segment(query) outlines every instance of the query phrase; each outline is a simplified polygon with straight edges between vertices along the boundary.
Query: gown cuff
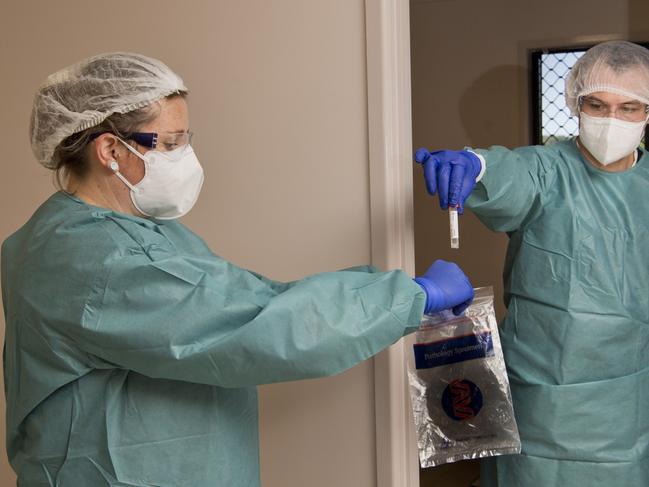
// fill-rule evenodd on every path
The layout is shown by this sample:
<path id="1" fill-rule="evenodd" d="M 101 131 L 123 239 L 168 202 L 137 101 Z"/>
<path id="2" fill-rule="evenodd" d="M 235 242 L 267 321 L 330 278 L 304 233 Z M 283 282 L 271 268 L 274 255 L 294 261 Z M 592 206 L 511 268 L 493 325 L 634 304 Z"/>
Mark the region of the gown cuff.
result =
<path id="1" fill-rule="evenodd" d="M 480 181 L 484 175 L 486 171 L 486 162 L 483 156 L 480 154 L 469 149 L 467 149 L 468 151 L 477 156 L 480 161 L 481 165 L 481 169 L 477 177 L 476 178 L 476 183 Z"/>

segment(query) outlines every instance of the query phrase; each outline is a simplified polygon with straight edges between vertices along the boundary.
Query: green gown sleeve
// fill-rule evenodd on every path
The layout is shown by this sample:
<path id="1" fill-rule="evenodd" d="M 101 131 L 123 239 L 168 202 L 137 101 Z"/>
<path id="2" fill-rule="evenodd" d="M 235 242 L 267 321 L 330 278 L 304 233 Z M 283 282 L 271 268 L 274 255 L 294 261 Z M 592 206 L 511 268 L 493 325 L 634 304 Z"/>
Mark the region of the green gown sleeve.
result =
<path id="1" fill-rule="evenodd" d="M 271 281 L 214 256 L 191 257 L 171 253 L 152 259 L 142 254 L 125 255 L 115 261 L 100 275 L 85 308 L 81 326 L 72 326 L 65 332 L 85 352 L 97 358 L 96 367 L 118 367 L 135 371 L 150 377 L 171 379 L 229 387 L 238 387 L 336 374 L 370 357 L 391 344 L 420 323 L 426 296 L 416 283 L 402 271 L 376 272 L 369 268 L 318 274 L 290 283 Z"/>
<path id="2" fill-rule="evenodd" d="M 484 224 L 493 231 L 510 232 L 519 229 L 530 216 L 540 203 L 539 199 L 545 188 L 550 185 L 555 174 L 556 153 L 552 149 L 542 146 L 523 147 L 512 150 L 497 145 L 487 149 L 477 149 L 473 151 L 484 157 L 486 164 L 486 170 L 484 176 L 477 184 L 466 203 L 466 207 L 471 209 Z"/>

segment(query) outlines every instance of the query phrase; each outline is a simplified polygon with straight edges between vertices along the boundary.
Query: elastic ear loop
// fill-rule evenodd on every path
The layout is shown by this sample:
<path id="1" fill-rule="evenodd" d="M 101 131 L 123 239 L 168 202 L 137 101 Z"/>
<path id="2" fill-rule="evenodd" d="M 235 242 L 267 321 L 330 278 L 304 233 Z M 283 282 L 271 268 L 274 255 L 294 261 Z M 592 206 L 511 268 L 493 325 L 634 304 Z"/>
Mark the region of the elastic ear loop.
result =
<path id="1" fill-rule="evenodd" d="M 134 187 L 119 171 L 119 166 L 117 161 L 111 161 L 110 167 L 114 172 L 118 178 L 123 181 L 125 185 L 135 192 L 139 192 L 138 188 Z M 125 146 L 125 148 L 144 161 L 144 157 L 140 153 L 119 137 L 115 137 Z"/>
<path id="2" fill-rule="evenodd" d="M 110 164 L 110 168 L 119 179 L 128 187 L 133 191 L 137 193 L 139 190 L 130 183 L 119 171 L 119 166 L 117 162 L 118 161 L 111 161 Z"/>

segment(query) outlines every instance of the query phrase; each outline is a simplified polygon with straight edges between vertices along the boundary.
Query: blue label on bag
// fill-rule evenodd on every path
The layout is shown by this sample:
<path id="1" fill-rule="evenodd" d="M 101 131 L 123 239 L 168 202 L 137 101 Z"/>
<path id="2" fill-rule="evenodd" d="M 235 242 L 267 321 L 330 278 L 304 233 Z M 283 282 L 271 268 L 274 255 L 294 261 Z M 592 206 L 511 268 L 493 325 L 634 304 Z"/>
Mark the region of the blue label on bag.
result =
<path id="1" fill-rule="evenodd" d="M 494 355 L 492 337 L 491 332 L 487 331 L 486 332 L 447 339 L 434 342 L 414 344 L 414 349 L 416 369 L 426 369 L 450 364 L 479 358 L 483 358 Z"/>

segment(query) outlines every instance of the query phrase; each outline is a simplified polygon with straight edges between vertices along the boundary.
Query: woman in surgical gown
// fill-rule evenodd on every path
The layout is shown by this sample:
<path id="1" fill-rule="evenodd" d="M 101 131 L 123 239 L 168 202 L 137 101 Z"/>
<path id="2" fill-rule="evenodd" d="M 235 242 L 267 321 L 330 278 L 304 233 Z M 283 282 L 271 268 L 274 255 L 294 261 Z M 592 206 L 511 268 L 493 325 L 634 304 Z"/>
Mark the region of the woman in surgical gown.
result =
<path id="1" fill-rule="evenodd" d="M 429 190 L 450 195 L 441 205 L 461 204 L 467 195 L 466 204 L 489 229 L 508 233 L 510 238 L 505 268 L 505 295 L 508 308 L 501 333 L 523 453 L 483 461 L 481 486 L 574 487 L 649 487 L 649 267 L 649 154 L 638 147 L 649 116 L 649 50 L 627 42 L 607 42 L 591 48 L 574 66 L 566 82 L 567 104 L 580 119 L 580 137 L 550 145 L 509 150 L 503 147 L 463 151 L 417 152 L 417 162 L 423 162 Z"/>
<path id="2" fill-rule="evenodd" d="M 204 175 L 190 144 L 185 85 L 164 63 L 137 54 L 113 53 L 90 58 L 50 76 L 36 94 L 32 116 L 32 146 L 39 161 L 48 168 L 62 170 L 66 189 L 51 196 L 24 226 L 2 245 L 2 292 L 6 320 L 5 367 L 8 455 L 21 487 L 162 486 L 166 487 L 259 486 L 256 384 L 333 375 L 366 359 L 417 327 L 423 312 L 454 307 L 457 313 L 472 299 L 472 287 L 456 265 L 438 261 L 416 282 L 400 271 L 381 273 L 366 267 L 315 275 L 292 283 L 275 282 L 240 268 L 212 254 L 203 241 L 174 219 L 187 213 L 197 199 Z"/>

